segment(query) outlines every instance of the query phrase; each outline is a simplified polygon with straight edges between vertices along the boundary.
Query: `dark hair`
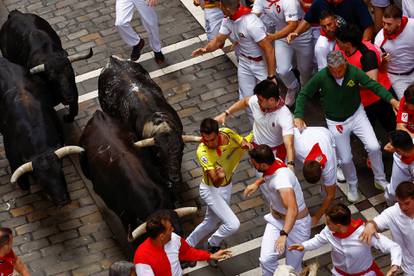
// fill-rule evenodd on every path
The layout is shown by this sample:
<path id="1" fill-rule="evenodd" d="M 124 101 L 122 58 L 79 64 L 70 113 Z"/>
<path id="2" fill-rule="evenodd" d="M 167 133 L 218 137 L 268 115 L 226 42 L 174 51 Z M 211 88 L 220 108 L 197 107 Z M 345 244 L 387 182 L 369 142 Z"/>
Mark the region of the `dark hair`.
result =
<path id="1" fill-rule="evenodd" d="M 221 4 L 228 8 L 233 9 L 231 10 L 236 10 L 238 7 L 240 3 L 240 0 L 220 0 Z"/>
<path id="2" fill-rule="evenodd" d="M 404 95 L 406 103 L 413 104 L 414 104 L 414 83 L 410 85 L 409 85 L 404 92 Z"/>
<path id="3" fill-rule="evenodd" d="M 264 80 L 260 82 L 254 87 L 254 94 L 260 96 L 264 97 L 266 99 L 274 98 L 277 100 L 279 100 L 279 86 L 272 81 L 268 80 Z"/>
<path id="4" fill-rule="evenodd" d="M 404 181 L 399 184 L 396 189 L 396 197 L 401 200 L 404 200 L 410 198 L 408 197 L 414 198 L 414 183 L 409 181 Z"/>
<path id="5" fill-rule="evenodd" d="M 130 276 L 131 272 L 131 271 L 135 269 L 135 265 L 133 263 L 125 261 L 117 261 L 112 264 L 109 269 L 109 276 Z"/>
<path id="6" fill-rule="evenodd" d="M 351 222 L 351 212 L 349 208 L 345 205 L 341 203 L 336 203 L 338 204 L 331 205 L 326 212 L 326 216 L 335 224 L 342 224 L 340 225 L 348 226 Z"/>
<path id="7" fill-rule="evenodd" d="M 353 45 L 351 46 L 358 47 L 362 44 L 363 33 L 362 32 L 356 25 L 352 24 L 347 24 L 337 28 L 337 29 L 335 33 L 335 38 L 344 43 L 350 42 Z"/>
<path id="8" fill-rule="evenodd" d="M 313 184 L 317 183 L 320 179 L 321 178 L 322 170 L 320 163 L 314 160 L 310 160 L 310 161 L 305 162 L 303 168 L 303 173 L 305 180 L 309 183 Z"/>
<path id="9" fill-rule="evenodd" d="M 0 248 L 7 244 L 12 236 L 12 230 L 9 228 L 5 227 L 1 227 L 0 230 Z"/>
<path id="10" fill-rule="evenodd" d="M 320 21 L 321 21 L 329 17 L 334 17 L 335 19 L 336 15 L 330 10 L 323 10 L 320 15 L 319 20 Z"/>
<path id="11" fill-rule="evenodd" d="M 412 149 L 414 147 L 412 139 L 410 135 L 406 131 L 402 130 L 396 130 L 389 133 L 389 139 L 393 147 L 404 151 L 408 151 Z"/>
<path id="12" fill-rule="evenodd" d="M 166 228 L 164 224 L 166 221 L 172 222 L 171 219 L 170 212 L 167 210 L 162 209 L 155 212 L 147 219 L 146 226 L 146 233 L 147 233 L 149 237 L 154 239 L 158 237 L 159 233 L 160 234 L 166 230 Z"/>
<path id="13" fill-rule="evenodd" d="M 248 152 L 250 157 L 259 163 L 264 163 L 270 165 L 275 161 L 275 158 L 272 149 L 268 146 L 264 144 L 257 146 Z"/>
<path id="14" fill-rule="evenodd" d="M 385 8 L 383 15 L 384 19 L 385 18 L 402 19 L 402 12 L 400 8 L 394 4 Z"/>
<path id="15" fill-rule="evenodd" d="M 214 133 L 218 134 L 219 130 L 218 122 L 215 120 L 211 118 L 206 118 L 204 119 L 203 119 L 200 125 L 200 133 L 209 134 Z"/>

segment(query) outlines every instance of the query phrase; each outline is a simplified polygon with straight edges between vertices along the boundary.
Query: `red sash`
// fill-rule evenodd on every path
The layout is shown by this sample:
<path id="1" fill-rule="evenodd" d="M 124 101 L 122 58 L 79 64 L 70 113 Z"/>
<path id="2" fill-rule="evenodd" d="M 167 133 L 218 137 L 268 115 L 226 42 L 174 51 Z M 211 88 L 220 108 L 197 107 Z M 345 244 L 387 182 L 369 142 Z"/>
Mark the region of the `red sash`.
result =
<path id="1" fill-rule="evenodd" d="M 373 261 L 371 265 L 367 270 L 360 272 L 351 274 L 343 271 L 340 269 L 336 267 L 335 268 L 336 271 L 340 274 L 344 276 L 361 276 L 369 272 L 374 271 L 376 275 L 377 276 L 384 276 L 384 275 L 380 269 L 375 261 Z"/>
<path id="2" fill-rule="evenodd" d="M 270 167 L 263 173 L 263 177 L 266 176 L 273 175 L 278 169 L 282 168 L 286 168 L 287 166 L 281 161 L 277 159 L 276 159 Z"/>
<path id="3" fill-rule="evenodd" d="M 408 18 L 405 16 L 402 17 L 401 25 L 398 31 L 394 34 L 389 35 L 385 33 L 385 29 L 383 32 L 384 36 L 384 40 L 382 42 L 380 46 L 381 47 L 387 42 L 385 41 L 396 39 L 403 31 L 408 22 Z"/>
<path id="4" fill-rule="evenodd" d="M 287 151 L 285 146 L 283 142 L 282 144 L 278 145 L 279 146 L 271 147 L 271 148 L 273 152 L 276 151 L 276 157 L 282 160 L 283 162 L 286 159 L 287 155 Z M 253 142 L 252 143 L 253 147 L 257 147 L 259 145 Z"/>
<path id="5" fill-rule="evenodd" d="M 233 21 L 235 21 L 239 18 L 247 14 L 250 14 L 251 12 L 251 8 L 246 7 L 246 6 L 241 5 L 240 4 L 238 9 L 232 17 L 231 15 L 230 19 Z"/>
<path id="6" fill-rule="evenodd" d="M 322 151 L 319 145 L 319 143 L 316 143 L 312 148 L 311 150 L 305 159 L 304 162 L 305 163 L 308 161 L 316 161 L 321 165 L 322 169 L 325 167 L 327 161 L 327 157 L 326 156 Z"/>

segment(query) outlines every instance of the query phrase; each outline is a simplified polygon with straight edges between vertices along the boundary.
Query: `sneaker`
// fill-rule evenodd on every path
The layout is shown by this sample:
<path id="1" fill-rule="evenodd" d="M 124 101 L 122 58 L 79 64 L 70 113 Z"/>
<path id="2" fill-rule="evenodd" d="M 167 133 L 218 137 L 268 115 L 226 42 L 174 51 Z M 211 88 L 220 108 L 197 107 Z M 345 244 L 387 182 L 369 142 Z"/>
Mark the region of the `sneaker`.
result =
<path id="1" fill-rule="evenodd" d="M 288 89 L 288 90 L 285 97 L 285 105 L 287 106 L 291 106 L 295 103 L 296 91 L 297 90 L 292 90 Z"/>
<path id="2" fill-rule="evenodd" d="M 387 181 L 383 180 L 374 180 L 374 184 L 375 188 L 379 189 L 377 190 L 385 191 L 386 187 L 390 184 Z"/>
<path id="3" fill-rule="evenodd" d="M 348 201 L 352 202 L 353 203 L 357 202 L 359 199 L 359 194 L 357 188 L 357 186 L 353 187 L 350 187 L 348 184 L 348 190 L 347 197 Z"/>
<path id="4" fill-rule="evenodd" d="M 186 261 L 184 262 L 180 262 L 181 267 L 182 269 L 195 267 L 197 265 L 197 261 Z"/>
<path id="5" fill-rule="evenodd" d="M 142 39 L 140 39 L 139 43 L 133 47 L 130 58 L 132 61 L 136 61 L 140 58 L 141 52 L 145 44 L 145 41 Z"/>
<path id="6" fill-rule="evenodd" d="M 337 169 L 337 182 L 340 183 L 345 183 L 346 181 L 346 180 L 343 173 L 342 169 L 338 166 Z"/>
<path id="7" fill-rule="evenodd" d="M 159 52 L 154 52 L 154 56 L 155 62 L 159 65 L 165 62 L 165 58 L 162 52 L 161 51 Z"/>
<path id="8" fill-rule="evenodd" d="M 221 248 L 218 246 L 211 246 L 207 241 L 207 251 L 212 254 L 213 254 L 220 250 Z M 213 267 L 217 267 L 218 265 L 218 261 L 216 260 L 209 260 L 208 263 Z"/>

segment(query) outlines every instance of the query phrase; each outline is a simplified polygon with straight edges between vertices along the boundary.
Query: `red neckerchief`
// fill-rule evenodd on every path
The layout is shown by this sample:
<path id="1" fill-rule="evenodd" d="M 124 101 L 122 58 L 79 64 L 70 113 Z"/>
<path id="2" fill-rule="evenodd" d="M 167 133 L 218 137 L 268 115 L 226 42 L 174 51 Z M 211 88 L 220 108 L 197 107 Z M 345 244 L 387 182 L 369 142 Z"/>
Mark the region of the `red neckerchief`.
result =
<path id="1" fill-rule="evenodd" d="M 287 167 L 283 162 L 277 159 L 276 159 L 268 169 L 263 173 L 263 177 L 266 176 L 273 175 L 278 169 Z"/>
<path id="2" fill-rule="evenodd" d="M 342 3 L 343 1 L 343 0 L 339 2 L 334 4 L 334 6 L 336 6 Z M 332 4 L 333 4 L 332 0 L 326 0 L 327 3 Z"/>
<path id="3" fill-rule="evenodd" d="M 14 268 L 16 261 L 16 256 L 13 251 L 12 249 L 11 251 L 4 256 L 2 257 L 0 257 L 0 275 L 12 275 L 14 270 Z"/>
<path id="4" fill-rule="evenodd" d="M 277 6 L 276 5 L 276 3 L 280 1 L 281 0 L 267 0 L 268 4 L 269 2 L 268 8 L 269 8 L 273 5 Z"/>
<path id="5" fill-rule="evenodd" d="M 240 4 L 237 11 L 236 11 L 234 15 L 229 18 L 233 21 L 234 21 L 243 16 L 247 14 L 250 14 L 251 12 L 251 8 L 244 6 Z"/>
<path id="6" fill-rule="evenodd" d="M 218 137 L 218 145 L 216 149 L 216 152 L 219 157 L 221 156 L 222 152 L 220 148 L 220 147 L 223 143 L 223 140 L 219 132 Z M 205 144 L 205 143 L 204 139 L 201 139 L 201 142 Z"/>
<path id="7" fill-rule="evenodd" d="M 325 29 L 324 31 L 321 27 L 320 30 L 320 35 L 325 37 L 329 40 L 327 41 L 334 41 L 335 39 L 336 38 L 331 38 L 327 37 L 327 35 L 325 31 Z"/>
<path id="8" fill-rule="evenodd" d="M 380 47 L 381 47 L 389 40 L 393 40 L 397 38 L 403 31 L 408 22 L 408 18 L 405 16 L 403 16 L 401 21 L 401 25 L 398 31 L 394 34 L 389 35 L 385 33 L 385 31 L 383 32 L 384 36 L 384 40 L 382 42 Z"/>
<path id="9" fill-rule="evenodd" d="M 277 106 L 271 109 L 267 109 L 265 110 L 260 107 L 260 104 L 259 106 L 262 112 L 265 113 L 271 113 L 281 108 L 285 103 L 284 99 L 283 99 L 279 97 L 279 100 L 277 105 L 275 105 Z"/>
<path id="10" fill-rule="evenodd" d="M 319 145 L 319 143 L 316 143 L 312 148 L 311 150 L 305 159 L 304 162 L 305 163 L 308 161 L 316 161 L 321 165 L 322 169 L 325 167 L 327 161 L 327 157 L 326 156 L 322 151 Z"/>
<path id="11" fill-rule="evenodd" d="M 334 236 L 338 238 L 339 238 L 343 239 L 348 237 L 357 230 L 360 226 L 364 224 L 363 220 L 361 219 L 359 219 L 355 220 L 351 218 L 351 222 L 350 225 L 349 225 L 346 233 L 340 233 L 334 232 L 333 235 Z"/>
<path id="12" fill-rule="evenodd" d="M 414 155 L 410 156 L 401 156 L 401 158 L 400 158 L 403 163 L 407 165 L 410 165 L 413 161 L 414 163 Z"/>

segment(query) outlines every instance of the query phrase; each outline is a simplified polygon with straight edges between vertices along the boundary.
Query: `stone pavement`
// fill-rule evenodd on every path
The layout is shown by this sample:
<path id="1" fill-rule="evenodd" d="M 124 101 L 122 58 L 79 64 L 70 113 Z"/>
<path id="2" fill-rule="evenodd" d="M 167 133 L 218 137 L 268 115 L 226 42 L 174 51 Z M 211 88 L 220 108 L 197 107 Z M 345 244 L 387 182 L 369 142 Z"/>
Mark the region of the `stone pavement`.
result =
<path id="1" fill-rule="evenodd" d="M 125 241 L 125 234 L 114 216 L 94 193 L 89 182 L 82 176 L 76 155 L 64 160 L 64 169 L 73 203 L 59 210 L 43 197 L 40 186 L 34 185 L 31 194 L 25 194 L 17 187 L 9 184 L 10 170 L 2 148 L 0 159 L 0 202 L 3 209 L 0 213 L 0 224 L 16 229 L 15 250 L 29 266 L 34 275 L 107 275 L 107 269 L 114 260 L 126 259 L 130 248 Z M 189 64 L 191 51 L 204 42 L 196 42 L 166 54 L 167 62 L 162 68 L 170 68 L 165 72 L 156 71 L 160 68 L 151 58 L 141 62 L 149 72 L 158 72 L 154 80 L 159 84 L 168 100 L 178 112 L 187 133 L 196 133 L 203 117 L 214 116 L 238 99 L 236 68 L 224 54 L 196 64 Z M 16 8 L 25 11 L 37 13 L 49 21 L 62 38 L 63 44 L 70 54 L 93 47 L 95 54 L 90 60 L 77 62 L 74 66 L 77 76 L 102 67 L 110 54 L 117 54 L 128 58 L 130 50 L 121 40 L 114 27 L 114 0 L 97 1 L 93 0 L 3 0 L 9 11 Z M 241 163 L 233 179 L 233 192 L 231 206 L 242 223 L 238 233 L 226 240 L 226 246 L 232 247 L 260 237 L 264 229 L 264 221 L 262 217 L 268 210 L 261 195 L 257 194 L 246 201 L 242 196 L 242 191 L 254 178 L 254 171 L 245 158 Z M 204 30 L 179 0 L 160 1 L 157 10 L 160 21 L 160 35 L 165 46 L 202 35 Z M 201 171 L 195 158 L 195 144 L 185 146 L 182 169 L 183 178 L 186 183 L 181 190 L 180 195 L 182 206 L 200 206 L 199 216 L 185 219 L 184 231 L 188 233 L 202 220 L 205 209 L 198 196 Z M 360 178 L 360 188 L 365 198 L 351 207 L 356 217 L 369 218 L 384 209 L 385 205 L 378 191 L 374 189 L 372 176 L 365 164 L 365 154 L 360 143 L 353 140 L 353 149 Z M 188 274 L 193 275 L 236 275 L 258 267 L 258 246 L 221 263 L 218 268 L 203 267 Z M 64 126 L 68 144 L 76 144 L 83 128 L 99 105 L 96 98 L 81 102 L 79 116 L 74 124 Z M 321 202 L 318 187 L 301 182 L 307 204 L 312 212 Z M 246 115 L 242 112 L 229 121 L 229 125 L 242 133 L 248 132 L 250 127 Z M 97 77 L 85 78 L 78 82 L 79 94 L 88 95 L 97 88 Z M 308 125 L 323 125 L 318 105 L 314 103 L 308 106 Z M 317 257 L 322 267 L 318 275 L 329 275 L 330 258 L 328 253 Z M 133 27 L 146 38 L 146 34 L 139 20 L 133 20 Z M 390 264 L 387 256 L 379 255 L 377 259 L 383 268 Z M 337 191 L 337 200 L 348 204 L 342 190 Z M 387 171 L 390 172 L 390 156 L 386 155 Z M 6 211 L 6 203 L 10 203 L 13 207 Z M 319 226 L 312 231 L 317 233 L 323 226 Z M 146 45 L 144 52 L 151 50 Z M 255 270 L 248 275 L 257 275 Z"/>

